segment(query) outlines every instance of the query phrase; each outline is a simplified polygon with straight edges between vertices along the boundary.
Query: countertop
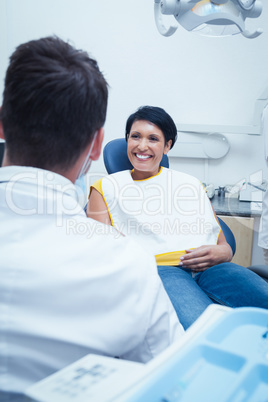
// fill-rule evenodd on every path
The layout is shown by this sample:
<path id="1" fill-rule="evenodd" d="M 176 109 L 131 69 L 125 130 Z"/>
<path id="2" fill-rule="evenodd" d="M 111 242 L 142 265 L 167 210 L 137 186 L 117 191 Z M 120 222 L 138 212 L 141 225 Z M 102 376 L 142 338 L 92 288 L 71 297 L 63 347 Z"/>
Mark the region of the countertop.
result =
<path id="1" fill-rule="evenodd" d="M 210 200 L 217 215 L 237 216 L 248 217 L 261 217 L 261 210 L 251 210 L 251 202 L 247 201 L 240 201 L 235 197 L 219 197 L 217 194 Z"/>

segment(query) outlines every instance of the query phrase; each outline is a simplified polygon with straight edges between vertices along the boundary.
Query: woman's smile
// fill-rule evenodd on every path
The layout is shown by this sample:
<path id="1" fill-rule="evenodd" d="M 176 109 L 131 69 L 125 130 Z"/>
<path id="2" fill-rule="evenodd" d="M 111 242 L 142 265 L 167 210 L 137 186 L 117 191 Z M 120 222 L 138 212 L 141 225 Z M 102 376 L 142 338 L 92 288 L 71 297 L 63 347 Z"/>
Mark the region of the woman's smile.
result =
<path id="1" fill-rule="evenodd" d="M 167 153 L 170 148 L 171 142 L 165 143 L 165 137 L 161 129 L 151 122 L 144 120 L 138 120 L 133 123 L 128 136 L 128 146 L 127 150 L 129 159 L 134 168 L 132 175 L 133 179 L 138 180 L 142 180 L 155 175 L 159 172 L 160 164 L 164 153 Z"/>
<path id="2" fill-rule="evenodd" d="M 150 155 L 144 154 L 140 154 L 136 153 L 135 155 L 138 159 L 143 160 L 147 160 L 153 157 Z"/>

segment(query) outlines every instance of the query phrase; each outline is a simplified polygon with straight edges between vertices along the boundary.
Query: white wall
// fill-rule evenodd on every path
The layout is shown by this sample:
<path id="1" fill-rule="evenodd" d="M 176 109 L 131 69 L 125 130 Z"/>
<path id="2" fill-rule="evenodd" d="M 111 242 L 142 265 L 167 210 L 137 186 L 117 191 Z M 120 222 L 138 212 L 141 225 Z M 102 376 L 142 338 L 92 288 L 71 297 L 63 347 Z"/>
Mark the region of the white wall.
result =
<path id="1" fill-rule="evenodd" d="M 76 47 L 85 49 L 96 58 L 110 85 L 110 91 L 105 143 L 113 138 L 123 136 L 126 118 L 140 105 L 149 104 L 164 107 L 172 116 L 176 122 L 185 123 L 236 124 L 243 125 L 252 124 L 254 103 L 268 83 L 268 8 L 265 0 L 264 9 L 260 19 L 247 21 L 250 27 L 264 27 L 264 33 L 256 39 L 249 40 L 240 35 L 223 38 L 211 38 L 194 35 L 180 27 L 172 37 L 166 38 L 161 36 L 155 27 L 153 9 L 153 0 L 94 0 L 0 0 L 0 24 L 1 28 L 0 55 L 0 89 L 2 93 L 4 75 L 10 55 L 18 44 L 39 37 L 54 34 L 71 41 Z M 212 182 L 216 185 L 233 184 L 259 170 L 264 170 L 264 178 L 268 177 L 263 154 L 262 137 L 237 134 L 227 134 L 231 147 L 229 154 L 224 158 L 219 160 L 183 159 L 171 158 L 171 167 L 193 174 L 203 181 Z M 105 170 L 101 160 L 92 165 L 92 172 L 103 174 Z"/>
<path id="2" fill-rule="evenodd" d="M 173 117 L 176 122 L 189 123 L 233 124 L 252 124 L 254 102 L 268 83 L 268 9 L 265 3 L 261 17 L 257 20 L 248 20 L 250 27 L 264 27 L 264 32 L 258 39 L 250 40 L 240 36 L 221 38 L 209 38 L 195 35 L 179 27 L 174 36 L 168 38 L 162 37 L 155 28 L 153 9 L 153 0 L 118 0 L 114 2 L 103 0 L 0 0 L 1 39 L 0 44 L 0 89 L 2 94 L 4 76 L 9 56 L 17 45 L 31 39 L 53 34 L 72 41 L 75 46 L 85 49 L 97 59 L 111 87 L 106 127 L 106 141 L 123 135 L 125 121 L 129 114 L 142 104 L 150 104 L 164 107 Z M 210 160 L 207 169 L 206 161 L 199 159 L 171 159 L 171 166 L 177 169 L 181 169 L 198 176 L 201 180 L 214 182 L 215 186 L 235 182 L 260 169 L 266 169 L 263 155 L 262 138 L 248 135 L 227 135 L 231 145 L 230 153 L 221 160 Z M 93 171 L 104 172 L 103 162 L 99 161 L 92 166 Z"/>

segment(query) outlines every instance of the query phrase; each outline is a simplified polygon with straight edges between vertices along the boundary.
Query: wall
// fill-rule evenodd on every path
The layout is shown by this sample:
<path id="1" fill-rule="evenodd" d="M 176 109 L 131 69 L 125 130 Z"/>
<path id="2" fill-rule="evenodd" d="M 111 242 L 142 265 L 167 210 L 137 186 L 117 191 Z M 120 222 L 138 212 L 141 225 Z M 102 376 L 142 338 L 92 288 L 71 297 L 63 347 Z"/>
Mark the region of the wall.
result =
<path id="1" fill-rule="evenodd" d="M 153 9 L 153 0 L 119 0 L 115 2 L 86 0 L 48 0 L 44 1 L 28 0 L 0 0 L 1 36 L 0 90 L 2 94 L 4 73 L 8 61 L 8 57 L 19 43 L 46 35 L 56 34 L 65 39 L 69 39 L 78 47 L 88 50 L 98 61 L 111 87 L 106 127 L 106 142 L 112 138 L 123 135 L 125 121 L 128 115 L 141 104 L 152 104 L 162 106 L 171 114 L 176 122 L 189 123 L 233 124 L 251 124 L 254 103 L 268 82 L 268 29 L 268 10 L 265 4 L 261 18 L 247 22 L 250 27 L 264 27 L 264 32 L 258 39 L 248 40 L 240 35 L 223 38 L 209 38 L 195 35 L 180 27 L 172 37 L 166 38 L 161 36 L 155 28 Z M 248 176 L 254 171 L 265 168 L 262 147 L 262 138 L 253 136 L 227 134 L 232 149 L 223 160 L 209 161 L 209 170 L 205 169 L 205 160 L 171 160 L 172 166 L 199 176 L 201 180 L 213 181 L 216 185 L 235 181 Z M 92 168 L 97 171 L 104 171 L 102 160 Z"/>
<path id="2" fill-rule="evenodd" d="M 105 142 L 123 135 L 125 120 L 139 105 L 150 104 L 164 107 L 173 117 L 176 122 L 188 123 L 235 124 L 242 125 L 252 123 L 254 103 L 268 83 L 268 8 L 266 4 L 260 18 L 246 22 L 249 27 L 264 27 L 264 34 L 253 40 L 246 39 L 240 35 L 223 38 L 210 38 L 194 35 L 180 27 L 172 37 L 166 38 L 161 36 L 155 27 L 153 9 L 153 0 L 118 0 L 114 2 L 103 0 L 48 0 L 44 1 L 28 0 L 0 0 L 0 18 L 1 34 L 0 53 L 1 57 L 0 70 L 0 90 L 2 94 L 4 76 L 9 56 L 18 44 L 34 38 L 54 34 L 69 40 L 77 47 L 85 49 L 96 58 L 110 85 L 109 106 L 105 128 L 106 132 Z M 171 167 L 190 173 L 207 182 L 213 182 L 215 186 L 235 183 L 243 178 L 249 178 L 252 173 L 261 170 L 266 179 L 268 175 L 263 154 L 262 137 L 238 134 L 227 134 L 231 147 L 229 154 L 221 160 L 184 159 L 170 158 Z M 94 172 L 94 178 L 105 173 L 102 159 L 92 165 L 91 176 Z"/>

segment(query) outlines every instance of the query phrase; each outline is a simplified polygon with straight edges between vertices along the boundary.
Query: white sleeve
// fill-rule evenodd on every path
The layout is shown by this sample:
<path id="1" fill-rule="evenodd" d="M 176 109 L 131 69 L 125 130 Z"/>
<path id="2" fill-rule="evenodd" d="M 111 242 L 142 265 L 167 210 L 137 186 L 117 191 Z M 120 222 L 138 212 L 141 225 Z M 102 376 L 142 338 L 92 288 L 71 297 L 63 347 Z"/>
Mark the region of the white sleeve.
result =
<path id="1" fill-rule="evenodd" d="M 268 188 L 264 196 L 262 206 L 262 214 L 260 224 L 260 229 L 258 239 L 258 246 L 262 248 L 268 249 Z M 265 158 L 267 164 L 268 166 L 268 106 L 266 106 L 263 111 L 262 118 L 262 133 L 264 142 Z"/>
<path id="2" fill-rule="evenodd" d="M 262 118 L 262 131 L 264 143 L 265 158 L 267 165 L 268 163 L 268 106 L 266 106 L 263 111 Z"/>
<path id="3" fill-rule="evenodd" d="M 258 239 L 258 246 L 265 249 L 268 249 L 268 188 L 264 196 L 262 208 L 262 214 L 260 224 L 260 229 Z"/>
<path id="4" fill-rule="evenodd" d="M 267 190 L 264 196 L 262 206 L 262 214 L 260 224 L 260 229 L 258 242 L 258 246 L 264 248 L 268 249 L 268 190 Z M 263 111 L 262 116 L 262 132 L 264 143 L 264 154 L 267 165 L 268 163 L 268 106 L 266 106 Z"/>
<path id="5" fill-rule="evenodd" d="M 177 315 L 158 275 L 156 264 L 154 259 L 150 259 L 151 265 L 148 269 L 150 276 L 148 279 L 147 300 L 143 301 L 147 304 L 148 310 L 148 321 L 145 332 L 145 336 L 140 344 L 128 353 L 121 357 L 128 360 L 143 362 L 145 363 L 155 357 L 173 343 L 179 339 L 184 334 L 184 330 L 178 319 Z"/>

